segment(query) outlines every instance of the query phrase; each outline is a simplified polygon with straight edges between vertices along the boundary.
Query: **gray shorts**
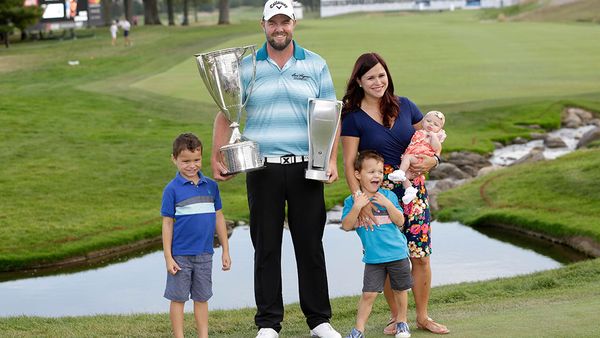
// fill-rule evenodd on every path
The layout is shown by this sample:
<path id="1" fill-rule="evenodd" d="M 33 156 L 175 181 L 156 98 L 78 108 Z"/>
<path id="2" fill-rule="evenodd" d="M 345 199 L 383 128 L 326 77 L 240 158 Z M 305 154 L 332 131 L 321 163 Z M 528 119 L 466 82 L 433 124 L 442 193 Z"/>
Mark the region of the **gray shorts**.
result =
<path id="1" fill-rule="evenodd" d="M 382 292 L 384 288 L 384 283 L 387 276 L 389 273 L 392 290 L 402 291 L 410 289 L 412 286 L 412 279 L 409 259 L 405 257 L 405 259 L 389 262 L 377 264 L 365 264 L 362 292 Z"/>
<path id="2" fill-rule="evenodd" d="M 189 299 L 200 302 L 206 302 L 212 297 L 212 254 L 205 253 L 194 256 L 175 256 L 173 257 L 181 269 L 174 275 L 167 273 L 166 287 L 164 297 L 172 301 L 181 302 L 185 302 Z"/>

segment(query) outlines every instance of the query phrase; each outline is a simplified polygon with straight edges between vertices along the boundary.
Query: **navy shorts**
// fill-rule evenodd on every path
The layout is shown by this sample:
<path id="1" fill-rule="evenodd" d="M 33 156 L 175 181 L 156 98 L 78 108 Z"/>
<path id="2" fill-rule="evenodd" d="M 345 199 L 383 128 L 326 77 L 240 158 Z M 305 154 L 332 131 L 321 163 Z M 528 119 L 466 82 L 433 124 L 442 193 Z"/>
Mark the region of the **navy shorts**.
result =
<path id="1" fill-rule="evenodd" d="M 174 259 L 181 269 L 174 275 L 167 273 L 166 287 L 164 297 L 172 301 L 181 302 L 185 302 L 189 299 L 199 302 L 207 302 L 212 296 L 212 254 L 206 253 L 194 256 L 173 256 Z"/>
<path id="2" fill-rule="evenodd" d="M 389 274 L 391 286 L 392 290 L 400 291 L 409 290 L 412 286 L 412 279 L 409 259 L 405 257 L 405 259 L 389 262 L 377 264 L 365 264 L 362 292 L 382 292 L 384 288 L 384 283 L 387 275 Z"/>

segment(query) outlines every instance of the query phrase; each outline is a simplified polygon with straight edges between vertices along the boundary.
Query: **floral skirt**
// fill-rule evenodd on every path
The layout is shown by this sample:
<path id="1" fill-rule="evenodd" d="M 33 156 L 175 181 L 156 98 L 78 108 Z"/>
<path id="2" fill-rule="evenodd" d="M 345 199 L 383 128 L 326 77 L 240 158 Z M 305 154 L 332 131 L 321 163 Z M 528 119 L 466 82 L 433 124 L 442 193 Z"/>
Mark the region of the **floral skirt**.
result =
<path id="1" fill-rule="evenodd" d="M 396 184 L 392 181 L 388 180 L 388 175 L 400 167 L 385 164 L 384 169 L 384 180 L 381 188 L 393 191 L 397 196 L 404 210 L 405 222 L 402 230 L 407 240 L 410 257 L 415 257 L 417 258 L 429 256 L 432 251 L 431 246 L 430 211 L 427 191 L 425 185 L 425 177 L 421 175 L 412 180 L 413 185 L 417 190 L 417 196 L 412 202 L 405 204 L 401 203 L 404 193 L 404 189 L 401 183 Z"/>

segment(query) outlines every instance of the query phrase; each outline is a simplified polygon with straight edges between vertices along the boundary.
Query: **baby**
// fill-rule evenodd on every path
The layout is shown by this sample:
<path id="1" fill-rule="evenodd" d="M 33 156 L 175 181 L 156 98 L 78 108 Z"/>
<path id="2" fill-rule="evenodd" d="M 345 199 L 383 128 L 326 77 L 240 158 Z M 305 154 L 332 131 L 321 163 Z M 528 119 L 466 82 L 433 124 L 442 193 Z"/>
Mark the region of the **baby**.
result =
<path id="1" fill-rule="evenodd" d="M 388 179 L 395 182 L 402 182 L 405 192 L 402 198 L 402 202 L 406 204 L 410 203 L 416 196 L 417 190 L 406 177 L 406 172 L 412 163 L 417 163 L 423 159 L 413 155 L 424 155 L 432 157 L 435 156 L 439 158 L 442 148 L 441 144 L 444 140 L 446 136 L 445 131 L 442 129 L 445 123 L 445 118 L 444 114 L 438 111 L 430 111 L 424 117 L 422 123 L 423 129 L 416 130 L 411 139 L 410 143 L 402 156 L 401 163 L 398 169 L 388 175 Z"/>

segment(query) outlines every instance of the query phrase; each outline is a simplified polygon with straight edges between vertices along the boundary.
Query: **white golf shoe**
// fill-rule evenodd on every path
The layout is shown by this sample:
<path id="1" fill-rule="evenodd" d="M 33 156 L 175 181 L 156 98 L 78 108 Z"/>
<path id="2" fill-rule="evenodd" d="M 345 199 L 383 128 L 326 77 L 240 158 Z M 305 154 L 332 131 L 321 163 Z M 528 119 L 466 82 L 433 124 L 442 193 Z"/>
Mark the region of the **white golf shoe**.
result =
<path id="1" fill-rule="evenodd" d="M 310 333 L 311 337 L 316 338 L 341 338 L 341 334 L 336 331 L 328 322 L 320 324 L 311 330 L 310 329 Z"/>

